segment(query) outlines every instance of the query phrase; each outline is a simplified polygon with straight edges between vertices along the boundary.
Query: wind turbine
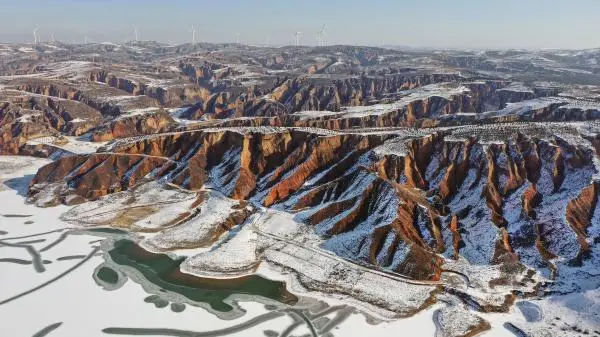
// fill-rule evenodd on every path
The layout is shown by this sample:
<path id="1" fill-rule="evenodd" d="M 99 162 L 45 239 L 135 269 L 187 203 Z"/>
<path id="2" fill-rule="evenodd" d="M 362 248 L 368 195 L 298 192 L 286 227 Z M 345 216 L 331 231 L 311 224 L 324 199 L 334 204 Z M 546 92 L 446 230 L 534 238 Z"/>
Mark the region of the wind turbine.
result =
<path id="1" fill-rule="evenodd" d="M 320 46 L 324 46 L 325 44 L 324 37 L 325 39 L 326 34 L 325 32 L 326 24 L 324 24 L 319 32 L 318 31 L 316 35 L 317 45 Z"/>
<path id="2" fill-rule="evenodd" d="M 300 45 L 300 38 L 302 34 L 302 32 L 298 31 L 294 34 L 295 40 L 295 45 L 298 46 Z"/>
<path id="3" fill-rule="evenodd" d="M 132 26 L 134 30 L 135 40 L 136 42 L 139 41 L 138 34 L 138 30 L 136 26 L 134 25 L 132 25 Z"/>
<path id="4" fill-rule="evenodd" d="M 239 44 L 240 44 L 240 33 L 236 33 L 236 43 Z"/>
<path id="5" fill-rule="evenodd" d="M 39 27 L 37 27 L 33 29 L 34 40 L 34 44 L 37 44 L 38 42 L 37 36 L 37 32 L 39 29 Z"/>
<path id="6" fill-rule="evenodd" d="M 195 35 L 196 31 L 194 26 L 192 24 L 191 31 L 188 31 L 192 33 L 192 44 L 195 44 Z"/>

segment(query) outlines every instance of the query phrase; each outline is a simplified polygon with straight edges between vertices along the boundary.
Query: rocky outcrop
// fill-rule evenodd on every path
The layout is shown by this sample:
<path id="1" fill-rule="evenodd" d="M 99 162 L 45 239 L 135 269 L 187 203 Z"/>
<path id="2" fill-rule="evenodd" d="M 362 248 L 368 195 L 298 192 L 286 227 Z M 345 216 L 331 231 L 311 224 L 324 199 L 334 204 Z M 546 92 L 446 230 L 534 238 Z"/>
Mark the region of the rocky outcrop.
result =
<path id="1" fill-rule="evenodd" d="M 5 103 L 0 106 L 0 154 L 18 154 L 22 146 L 30 139 L 49 136 L 54 136 L 58 134 L 57 130 L 53 128 L 51 119 L 43 112 L 36 110 L 31 110 L 22 108 L 13 104 Z"/>
<path id="2" fill-rule="evenodd" d="M 587 237 L 587 228 L 590 226 L 593 214 L 597 205 L 600 183 L 594 182 L 583 189 L 577 197 L 569 201 L 566 210 L 566 219 L 577 235 L 578 240 L 581 247 L 581 254 L 586 254 L 589 250 L 589 245 L 586 239 Z"/>
<path id="3" fill-rule="evenodd" d="M 124 116 L 111 121 L 94 130 L 91 136 L 92 141 L 99 142 L 108 141 L 119 138 L 123 138 L 144 135 L 148 135 L 156 133 L 168 131 L 169 127 L 175 123 L 169 114 L 164 111 L 159 111 L 154 113 L 138 114 L 130 116 Z"/>
<path id="4" fill-rule="evenodd" d="M 121 102 L 117 99 L 113 100 L 110 95 L 105 97 L 91 90 L 80 90 L 54 81 L 33 79 L 19 84 L 15 87 L 22 91 L 44 96 L 31 96 L 26 100 L 16 102 L 16 99 L 12 99 L 13 103 L 31 109 L 43 111 L 45 117 L 52 128 L 65 135 L 78 136 L 93 130 L 92 140 L 97 141 L 106 141 L 118 138 L 157 133 L 166 131 L 175 123 L 167 112 L 163 111 L 153 114 L 135 112 L 140 110 L 139 103 L 144 110 L 158 105 L 155 100 L 147 96 L 137 96 L 135 101 L 128 99 Z M 111 93 L 119 99 L 119 90 Z M 181 93 L 171 93 L 176 96 Z"/>
<path id="5" fill-rule="evenodd" d="M 30 80 L 24 81 L 16 86 L 17 90 L 19 90 L 41 95 L 55 97 L 63 99 L 71 100 L 75 100 L 79 101 L 81 96 L 82 92 L 73 87 L 57 82 L 47 80 L 37 79 L 32 79 Z"/>
<path id="6" fill-rule="evenodd" d="M 88 73 L 89 81 L 104 83 L 112 87 L 129 93 L 135 96 L 144 95 L 156 99 L 163 107 L 175 107 L 205 99 L 210 95 L 207 90 L 196 85 L 189 84 L 177 85 L 168 84 L 162 85 L 155 85 L 134 80 L 110 73 L 104 70 L 99 70 Z"/>
<path id="7" fill-rule="evenodd" d="M 303 76 L 290 78 L 266 78 L 260 86 L 251 86 L 247 88 L 235 88 L 211 93 L 210 97 L 203 99 L 201 103 L 188 114 L 192 118 L 217 118 L 251 116 L 278 116 L 306 110 L 313 111 L 339 111 L 344 106 L 357 106 L 370 105 L 378 102 L 385 97 L 389 101 L 393 100 L 393 95 L 398 95 L 400 91 L 435 83 L 453 81 L 457 79 L 457 75 L 436 75 L 421 73 L 408 73 L 381 77 L 359 76 L 350 76 L 346 78 L 310 77 Z"/>
<path id="8" fill-rule="evenodd" d="M 320 87 L 328 80 L 320 79 L 323 83 L 315 84 L 316 79 L 306 78 L 286 79 L 281 85 L 255 93 L 250 90 L 244 91 L 243 98 L 237 97 L 230 92 L 222 92 L 212 95 L 208 101 L 199 102 L 188 110 L 187 116 L 192 119 L 225 119 L 219 125 L 231 127 L 281 126 L 314 127 L 336 130 L 344 130 L 357 128 L 392 127 L 425 127 L 459 125 L 467 123 L 487 123 L 535 121 L 593 120 L 600 116 L 600 109 L 592 105 L 580 108 L 574 107 L 566 100 L 555 99 L 528 105 L 528 101 L 537 99 L 533 91 L 511 90 L 508 82 L 494 81 L 466 83 L 462 85 L 444 83 L 427 86 L 440 78 L 434 78 L 413 83 L 409 79 L 390 87 L 373 85 L 372 92 L 363 87 L 369 83 L 376 83 L 377 79 L 362 79 L 367 82 L 360 85 L 361 91 L 357 91 L 351 79 L 337 80 L 328 86 Z M 381 112 L 374 108 L 370 110 L 368 106 L 378 103 L 386 103 L 397 102 L 394 106 L 390 105 Z M 328 111 L 321 115 L 314 113 L 307 116 L 294 113 L 302 111 Z M 344 111 L 353 106 L 366 106 L 361 111 L 350 113 Z M 516 107 L 503 111 L 511 104 L 523 102 L 522 108 Z M 386 99 L 377 99 L 382 94 Z M 231 117 L 245 117 L 236 119 Z"/>
<path id="9" fill-rule="evenodd" d="M 68 100 L 78 101 L 100 112 L 104 115 L 117 116 L 121 113 L 121 109 L 115 104 L 107 100 L 100 98 L 98 98 L 74 87 L 58 82 L 39 79 L 31 79 L 15 86 L 18 90 L 25 91 L 30 93 L 53 97 Z"/>
<path id="10" fill-rule="evenodd" d="M 535 184 L 531 184 L 523 194 L 523 208 L 526 213 L 530 218 L 535 219 L 536 214 L 534 209 L 541 203 L 542 199 L 542 195 L 538 192 Z"/>
<path id="11" fill-rule="evenodd" d="M 56 117 L 52 119 L 54 128 L 56 128 L 64 134 L 72 136 L 79 136 L 86 133 L 95 128 L 102 122 L 102 116 L 100 112 L 85 104 L 70 100 L 57 100 L 48 98 L 48 106 L 54 113 Z"/>
<path id="12" fill-rule="evenodd" d="M 45 123 L 54 129 L 66 135 L 77 136 L 85 133 L 94 128 L 101 123 L 102 117 L 100 112 L 84 104 L 77 101 L 65 99 L 61 99 L 50 96 L 22 95 L 14 97 L 8 97 L 9 104 L 14 108 L 19 107 L 26 110 L 33 110 L 42 113 Z"/>
<path id="13" fill-rule="evenodd" d="M 64 201 L 69 194 L 75 194 L 89 200 L 93 200 L 105 195 L 125 190 L 135 185 L 147 175 L 155 170 L 165 169 L 174 164 L 167 159 L 140 155 L 104 154 L 91 154 L 93 155 L 71 156 L 62 158 L 40 169 L 30 184 L 29 194 L 30 198 L 47 198 L 52 196 L 44 195 L 43 190 L 50 185 L 57 184 L 61 186 L 59 190 L 47 190 Z"/>
<path id="14" fill-rule="evenodd" d="M 19 155 L 30 156 L 42 158 L 52 158 L 56 159 L 61 157 L 66 156 L 74 155 L 74 153 L 67 150 L 65 150 L 54 144 L 49 144 L 37 143 L 33 144 L 27 143 L 20 147 L 19 151 Z"/>

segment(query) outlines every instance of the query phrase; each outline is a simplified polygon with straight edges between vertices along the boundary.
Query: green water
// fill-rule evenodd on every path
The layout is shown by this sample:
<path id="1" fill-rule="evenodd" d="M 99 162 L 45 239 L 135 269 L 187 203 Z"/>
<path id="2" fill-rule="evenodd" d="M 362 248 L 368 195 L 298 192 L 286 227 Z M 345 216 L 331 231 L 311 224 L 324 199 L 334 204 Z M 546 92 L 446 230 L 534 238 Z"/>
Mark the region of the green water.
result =
<path id="1" fill-rule="evenodd" d="M 223 301 L 232 294 L 241 294 L 259 296 L 287 304 L 297 303 L 297 298 L 286 290 L 285 283 L 266 279 L 257 275 L 248 276 L 231 279 L 215 279 L 198 277 L 181 273 L 178 266 L 183 262 L 183 258 L 174 259 L 164 254 L 158 254 L 147 252 L 130 240 L 118 240 L 109 252 L 111 259 L 117 264 L 130 266 L 136 268 L 150 282 L 166 290 L 180 294 L 193 301 L 207 303 L 216 311 L 227 312 L 233 309 L 230 305 Z"/>
<path id="2" fill-rule="evenodd" d="M 112 228 L 91 228 L 85 230 L 93 233 L 97 233 L 116 234 L 126 234 L 128 233 L 120 229 Z"/>
<path id="3" fill-rule="evenodd" d="M 105 282 L 112 284 L 117 284 L 119 277 L 118 273 L 112 269 L 107 267 L 103 267 L 98 270 L 97 275 L 99 279 Z"/>
<path id="4" fill-rule="evenodd" d="M 3 214 L 2 216 L 6 217 L 7 218 L 27 218 L 32 216 L 33 215 L 21 214 Z"/>

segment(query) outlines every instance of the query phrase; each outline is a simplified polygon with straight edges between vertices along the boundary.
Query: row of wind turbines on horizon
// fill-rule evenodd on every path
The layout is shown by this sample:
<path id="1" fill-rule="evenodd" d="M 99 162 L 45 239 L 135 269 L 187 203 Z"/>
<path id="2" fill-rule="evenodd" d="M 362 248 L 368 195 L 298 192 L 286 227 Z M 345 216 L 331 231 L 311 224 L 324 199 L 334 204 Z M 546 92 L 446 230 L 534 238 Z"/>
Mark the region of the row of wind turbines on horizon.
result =
<path id="1" fill-rule="evenodd" d="M 315 33 L 316 46 L 326 46 L 325 39 L 327 37 L 326 30 L 326 25 L 323 25 L 320 30 Z M 302 41 L 301 40 L 303 33 L 304 32 L 298 31 L 292 35 L 293 39 L 292 41 L 295 46 L 300 46 Z M 37 44 L 42 42 L 39 33 L 40 27 L 36 26 L 33 30 L 33 43 Z M 191 33 L 191 43 L 196 44 L 197 33 L 196 29 L 194 25 L 192 25 L 190 30 L 186 32 Z M 136 42 L 140 41 L 138 27 L 135 25 L 131 25 L 133 30 L 133 36 Z M 237 44 L 244 44 L 241 38 L 241 34 L 236 32 L 236 40 L 235 40 Z M 55 39 L 54 32 L 51 32 L 49 36 L 49 42 L 53 43 L 57 41 Z M 271 36 L 267 34 L 266 41 L 266 45 L 271 47 Z M 83 36 L 84 45 L 92 41 L 87 36 Z M 170 40 L 168 44 L 172 44 Z"/>

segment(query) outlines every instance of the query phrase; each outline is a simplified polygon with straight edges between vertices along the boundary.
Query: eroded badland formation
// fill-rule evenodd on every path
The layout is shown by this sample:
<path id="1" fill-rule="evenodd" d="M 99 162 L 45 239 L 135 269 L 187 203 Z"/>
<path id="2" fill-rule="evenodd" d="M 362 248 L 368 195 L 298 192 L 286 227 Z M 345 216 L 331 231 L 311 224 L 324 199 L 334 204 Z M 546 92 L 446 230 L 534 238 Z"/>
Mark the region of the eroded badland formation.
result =
<path id="1" fill-rule="evenodd" d="M 600 185 L 600 69 L 593 60 L 600 60 L 600 51 L 421 52 L 350 46 L 265 48 L 206 44 L 171 46 L 143 42 L 120 45 L 104 44 L 71 45 L 1 46 L 0 107 L 0 153 L 50 157 L 56 160 L 37 171 L 28 191 L 28 201 L 45 208 L 61 204 L 75 206 L 62 217 L 81 226 L 111 226 L 133 232 L 154 234 L 141 240 L 142 247 L 159 252 L 211 247 L 187 258 L 181 268 L 186 272 L 209 276 L 234 276 L 252 273 L 262 262 L 293 273 L 299 286 L 307 290 L 340 293 L 406 317 L 438 301 L 455 304 L 465 319 L 457 324 L 452 312 L 441 312 L 439 322 L 468 335 L 491 327 L 477 313 L 507 312 L 516 300 L 594 289 L 600 285 L 600 211 L 597 207 Z M 528 327 L 511 327 L 526 335 Z"/>

